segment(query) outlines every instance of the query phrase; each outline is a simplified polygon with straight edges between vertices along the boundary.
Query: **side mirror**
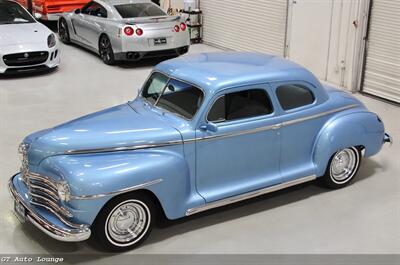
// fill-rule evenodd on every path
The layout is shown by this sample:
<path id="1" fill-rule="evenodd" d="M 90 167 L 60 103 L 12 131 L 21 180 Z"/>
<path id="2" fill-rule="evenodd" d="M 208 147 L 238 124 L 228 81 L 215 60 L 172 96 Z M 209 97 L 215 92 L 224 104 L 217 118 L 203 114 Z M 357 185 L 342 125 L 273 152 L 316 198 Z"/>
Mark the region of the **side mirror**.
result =
<path id="1" fill-rule="evenodd" d="M 200 126 L 200 129 L 205 131 L 216 132 L 218 131 L 218 126 L 215 124 L 211 122 L 206 123 L 208 124 L 204 124 Z"/>
<path id="2" fill-rule="evenodd" d="M 42 14 L 40 13 L 34 13 L 34 15 L 35 19 L 40 20 L 42 18 Z"/>
<path id="3" fill-rule="evenodd" d="M 74 12 L 76 14 L 80 14 L 81 13 L 81 9 L 77 8 L 79 9 L 75 9 Z"/>

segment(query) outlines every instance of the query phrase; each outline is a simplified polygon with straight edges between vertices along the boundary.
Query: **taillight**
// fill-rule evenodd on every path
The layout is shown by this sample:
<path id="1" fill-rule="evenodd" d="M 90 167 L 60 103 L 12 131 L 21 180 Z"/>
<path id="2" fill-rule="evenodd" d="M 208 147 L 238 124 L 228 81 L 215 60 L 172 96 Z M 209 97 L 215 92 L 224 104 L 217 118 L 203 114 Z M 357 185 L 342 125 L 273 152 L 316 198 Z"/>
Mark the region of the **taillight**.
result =
<path id="1" fill-rule="evenodd" d="M 175 32 L 179 32 L 180 30 L 180 28 L 177 24 L 174 28 Z"/>
<path id="2" fill-rule="evenodd" d="M 187 26 L 186 24 L 182 22 L 180 25 L 181 30 L 184 31 L 186 30 Z"/>
<path id="3" fill-rule="evenodd" d="M 139 36 L 143 35 L 143 30 L 139 28 L 137 29 L 136 30 L 136 34 Z"/>
<path id="4" fill-rule="evenodd" d="M 134 33 L 134 29 L 131 27 L 125 27 L 124 29 L 124 33 L 128 36 L 132 36 Z"/>

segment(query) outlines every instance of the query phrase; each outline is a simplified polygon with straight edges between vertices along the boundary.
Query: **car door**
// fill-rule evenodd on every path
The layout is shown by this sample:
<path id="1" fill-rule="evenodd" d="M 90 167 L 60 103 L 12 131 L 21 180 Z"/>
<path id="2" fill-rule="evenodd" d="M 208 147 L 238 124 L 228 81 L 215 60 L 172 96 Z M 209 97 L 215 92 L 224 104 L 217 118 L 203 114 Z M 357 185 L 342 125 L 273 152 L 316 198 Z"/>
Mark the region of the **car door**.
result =
<path id="1" fill-rule="evenodd" d="M 279 130 L 280 118 L 277 116 L 267 90 L 267 84 L 251 87 L 233 89 L 215 96 L 200 123 L 199 127 L 196 131 L 196 186 L 199 193 L 209 202 L 214 201 L 280 183 L 281 179 L 279 170 L 280 140 Z"/>
<path id="2" fill-rule="evenodd" d="M 280 82 L 271 84 L 275 94 L 281 116 L 282 126 L 280 130 L 281 142 L 281 155 L 280 164 L 283 181 L 288 181 L 304 177 L 310 176 L 315 174 L 315 167 L 312 156 L 315 142 L 320 130 L 327 120 L 327 116 L 321 115 L 321 107 L 316 90 L 312 85 L 306 82 L 295 81 L 297 82 Z"/>
<path id="3" fill-rule="evenodd" d="M 107 11 L 103 6 L 96 2 L 92 1 L 82 8 L 81 14 L 76 14 L 72 20 L 75 30 L 77 35 L 83 43 L 88 45 L 96 49 L 98 48 L 98 37 L 105 19 L 107 18 Z"/>

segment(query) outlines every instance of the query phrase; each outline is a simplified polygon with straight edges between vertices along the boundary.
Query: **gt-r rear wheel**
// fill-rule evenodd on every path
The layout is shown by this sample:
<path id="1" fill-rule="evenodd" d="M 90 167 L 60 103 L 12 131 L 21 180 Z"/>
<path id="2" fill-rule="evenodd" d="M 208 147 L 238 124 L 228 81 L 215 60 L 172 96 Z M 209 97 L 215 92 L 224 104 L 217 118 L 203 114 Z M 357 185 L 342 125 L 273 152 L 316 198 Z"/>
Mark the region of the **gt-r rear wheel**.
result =
<path id="1" fill-rule="evenodd" d="M 58 31 L 61 41 L 66 44 L 70 44 L 70 38 L 69 31 L 67 23 L 65 19 L 61 18 L 59 21 L 58 27 Z"/>
<path id="2" fill-rule="evenodd" d="M 98 242 L 104 249 L 115 252 L 125 251 L 136 247 L 143 243 L 152 230 L 156 214 L 154 202 L 148 196 L 139 193 L 134 195 L 124 195 L 109 202 L 101 211 L 94 224 L 94 230 L 93 232 Z"/>
<path id="3" fill-rule="evenodd" d="M 113 50 L 111 42 L 109 38 L 105 35 L 102 35 L 99 42 L 99 52 L 100 56 L 104 63 L 108 65 L 112 65 L 115 63 L 115 59 Z"/>
<path id="4" fill-rule="evenodd" d="M 350 147 L 337 151 L 331 158 L 327 169 L 322 179 L 323 182 L 327 187 L 336 189 L 341 188 L 345 186 L 350 183 L 356 174 L 360 166 L 361 162 L 361 153 L 359 149 L 355 147 Z"/>

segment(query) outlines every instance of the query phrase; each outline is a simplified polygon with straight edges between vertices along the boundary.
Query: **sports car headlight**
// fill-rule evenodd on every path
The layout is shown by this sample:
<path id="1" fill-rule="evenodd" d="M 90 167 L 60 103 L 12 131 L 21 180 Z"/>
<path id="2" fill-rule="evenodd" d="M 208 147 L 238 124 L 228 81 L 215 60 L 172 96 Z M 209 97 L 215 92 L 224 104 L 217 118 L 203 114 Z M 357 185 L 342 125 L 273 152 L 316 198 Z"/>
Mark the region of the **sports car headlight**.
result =
<path id="1" fill-rule="evenodd" d="M 48 47 L 51 48 L 55 46 L 56 44 L 56 38 L 54 34 L 53 33 L 49 35 L 47 41 Z"/>
<path id="2" fill-rule="evenodd" d="M 62 181 L 57 183 L 57 188 L 59 197 L 62 201 L 66 201 L 66 202 L 70 200 L 70 189 L 67 183 L 68 182 Z"/>

